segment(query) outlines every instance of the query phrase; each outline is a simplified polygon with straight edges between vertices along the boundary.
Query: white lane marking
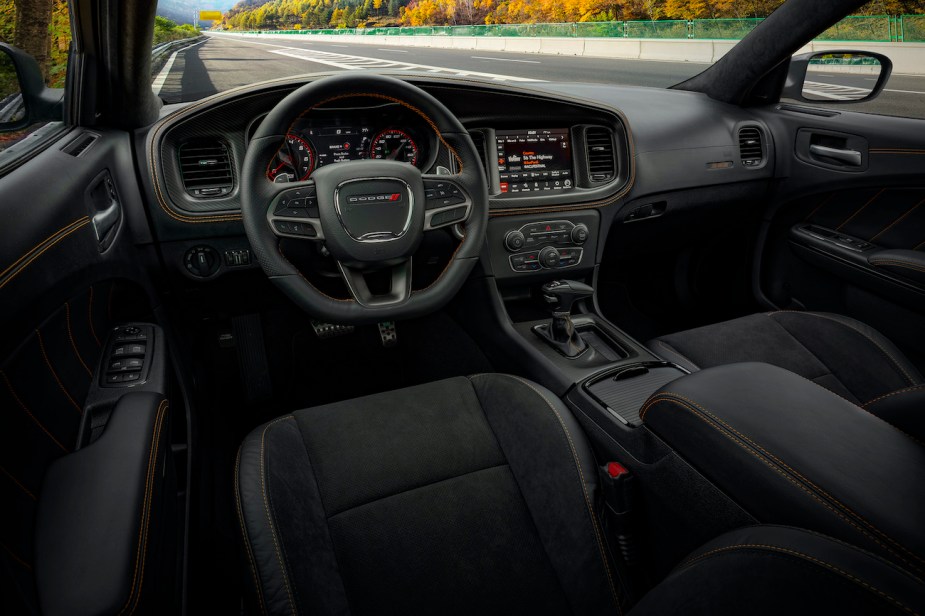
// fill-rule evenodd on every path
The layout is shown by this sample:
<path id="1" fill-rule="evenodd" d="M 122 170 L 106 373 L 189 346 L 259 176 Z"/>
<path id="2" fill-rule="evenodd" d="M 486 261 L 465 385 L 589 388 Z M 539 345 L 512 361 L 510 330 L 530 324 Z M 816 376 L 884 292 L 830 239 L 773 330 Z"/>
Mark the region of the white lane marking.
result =
<path id="1" fill-rule="evenodd" d="M 410 53 L 406 50 L 391 49 L 377 48 L 377 49 L 377 50 L 382 51 L 396 53 Z"/>
<path id="2" fill-rule="evenodd" d="M 507 62 L 530 63 L 537 64 L 541 64 L 541 61 L 529 60 L 512 59 L 506 58 L 490 57 L 474 56 L 470 57 L 474 59 L 491 60 Z"/>
<path id="3" fill-rule="evenodd" d="M 914 91 L 894 89 L 886 89 L 883 91 L 889 92 L 900 93 L 925 95 L 925 92 L 921 91 Z"/>
<path id="4" fill-rule="evenodd" d="M 499 74 L 465 70 L 452 68 L 394 61 L 368 57 L 343 54 L 318 50 L 284 48 L 270 51 L 272 53 L 347 70 L 386 68 L 392 68 L 396 70 L 421 70 L 436 73 L 445 73 L 457 76 L 474 76 L 487 78 L 498 81 L 539 82 L 543 80 L 530 78 Z"/>
<path id="5" fill-rule="evenodd" d="M 152 89 L 155 95 L 159 95 L 161 90 L 165 84 L 176 58 L 179 53 L 206 42 L 205 40 L 201 41 L 177 50 L 171 54 L 162 69 L 152 83 Z"/>
<path id="6" fill-rule="evenodd" d="M 870 94 L 871 89 L 825 83 L 808 80 L 804 82 L 804 91 L 820 97 L 836 100 L 856 100 L 864 98 Z"/>

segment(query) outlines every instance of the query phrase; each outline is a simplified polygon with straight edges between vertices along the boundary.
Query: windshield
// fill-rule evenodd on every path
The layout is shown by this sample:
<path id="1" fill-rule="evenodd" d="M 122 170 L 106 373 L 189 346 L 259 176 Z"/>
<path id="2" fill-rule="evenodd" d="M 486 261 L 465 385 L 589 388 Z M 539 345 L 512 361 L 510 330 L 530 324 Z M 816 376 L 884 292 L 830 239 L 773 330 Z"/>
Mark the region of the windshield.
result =
<path id="1" fill-rule="evenodd" d="M 612 0 L 604 3 L 573 0 L 269 0 L 195 2 L 190 0 L 160 0 L 155 38 L 153 88 L 167 103 L 187 102 L 250 83 L 310 73 L 355 70 L 421 71 L 437 75 L 476 76 L 499 82 L 578 82 L 660 87 L 669 87 L 704 71 L 781 4 L 784 0 Z M 818 37 L 815 43 L 850 44 L 853 49 L 875 44 L 883 54 L 892 45 L 925 40 L 925 0 L 912 1 L 874 0 Z M 925 89 L 923 78 L 894 75 L 887 91 L 863 110 L 901 115 L 920 115 Z"/>

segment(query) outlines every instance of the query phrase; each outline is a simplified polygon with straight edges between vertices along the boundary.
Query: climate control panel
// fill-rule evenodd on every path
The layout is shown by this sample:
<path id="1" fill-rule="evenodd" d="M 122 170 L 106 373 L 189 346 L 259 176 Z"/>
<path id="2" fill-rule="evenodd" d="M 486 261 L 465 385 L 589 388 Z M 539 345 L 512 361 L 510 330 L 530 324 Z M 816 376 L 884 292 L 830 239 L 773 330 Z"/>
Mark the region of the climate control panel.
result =
<path id="1" fill-rule="evenodd" d="M 504 246 L 507 251 L 513 253 L 508 258 L 512 270 L 516 272 L 535 272 L 544 269 L 559 269 L 573 267 L 581 263 L 584 251 L 582 247 L 589 239 L 590 233 L 588 226 L 580 222 L 576 224 L 568 220 L 548 220 L 528 223 L 518 228 L 513 228 L 504 233 Z"/>

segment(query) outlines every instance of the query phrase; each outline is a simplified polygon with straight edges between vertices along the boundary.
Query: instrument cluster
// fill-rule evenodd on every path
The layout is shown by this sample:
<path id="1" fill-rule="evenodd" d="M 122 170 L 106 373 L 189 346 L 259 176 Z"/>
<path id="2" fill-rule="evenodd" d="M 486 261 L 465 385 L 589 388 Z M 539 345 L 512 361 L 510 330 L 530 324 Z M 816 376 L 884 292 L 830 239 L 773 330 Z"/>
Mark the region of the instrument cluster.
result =
<path id="1" fill-rule="evenodd" d="M 437 135 L 421 116 L 399 104 L 389 103 L 366 107 L 334 108 L 325 107 L 311 110 L 294 123 L 277 153 L 268 164 L 266 174 L 269 180 L 280 183 L 308 180 L 315 169 L 324 166 L 353 160 L 372 159 L 395 160 L 408 163 L 426 172 L 433 165 L 437 154 Z M 250 137 L 256 129 L 256 121 L 249 132 Z"/>

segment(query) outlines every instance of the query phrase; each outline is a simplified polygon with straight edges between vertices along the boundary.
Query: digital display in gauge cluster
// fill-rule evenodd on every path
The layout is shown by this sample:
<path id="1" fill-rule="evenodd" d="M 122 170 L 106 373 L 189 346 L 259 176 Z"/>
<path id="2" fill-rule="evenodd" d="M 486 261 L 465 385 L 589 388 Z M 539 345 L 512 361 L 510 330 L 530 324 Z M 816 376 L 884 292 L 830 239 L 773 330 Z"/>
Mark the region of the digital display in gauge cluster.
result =
<path id="1" fill-rule="evenodd" d="M 327 164 L 369 158 L 370 132 L 370 127 L 338 127 L 326 127 L 310 128 L 300 132 L 314 145 L 317 161 L 317 167 L 321 167 Z"/>
<path id="2" fill-rule="evenodd" d="M 495 130 L 501 193 L 509 195 L 525 193 L 567 191 L 572 189 L 574 185 L 570 137 L 568 129 L 533 129 Z"/>
<path id="3" fill-rule="evenodd" d="M 334 126 L 314 126 L 293 130 L 268 167 L 267 178 L 275 182 L 305 181 L 316 168 L 330 164 L 363 159 L 378 159 L 395 160 L 419 166 L 425 162 L 420 145 L 409 130 L 402 128 L 375 129 L 364 125 L 349 126 L 338 125 Z"/>

